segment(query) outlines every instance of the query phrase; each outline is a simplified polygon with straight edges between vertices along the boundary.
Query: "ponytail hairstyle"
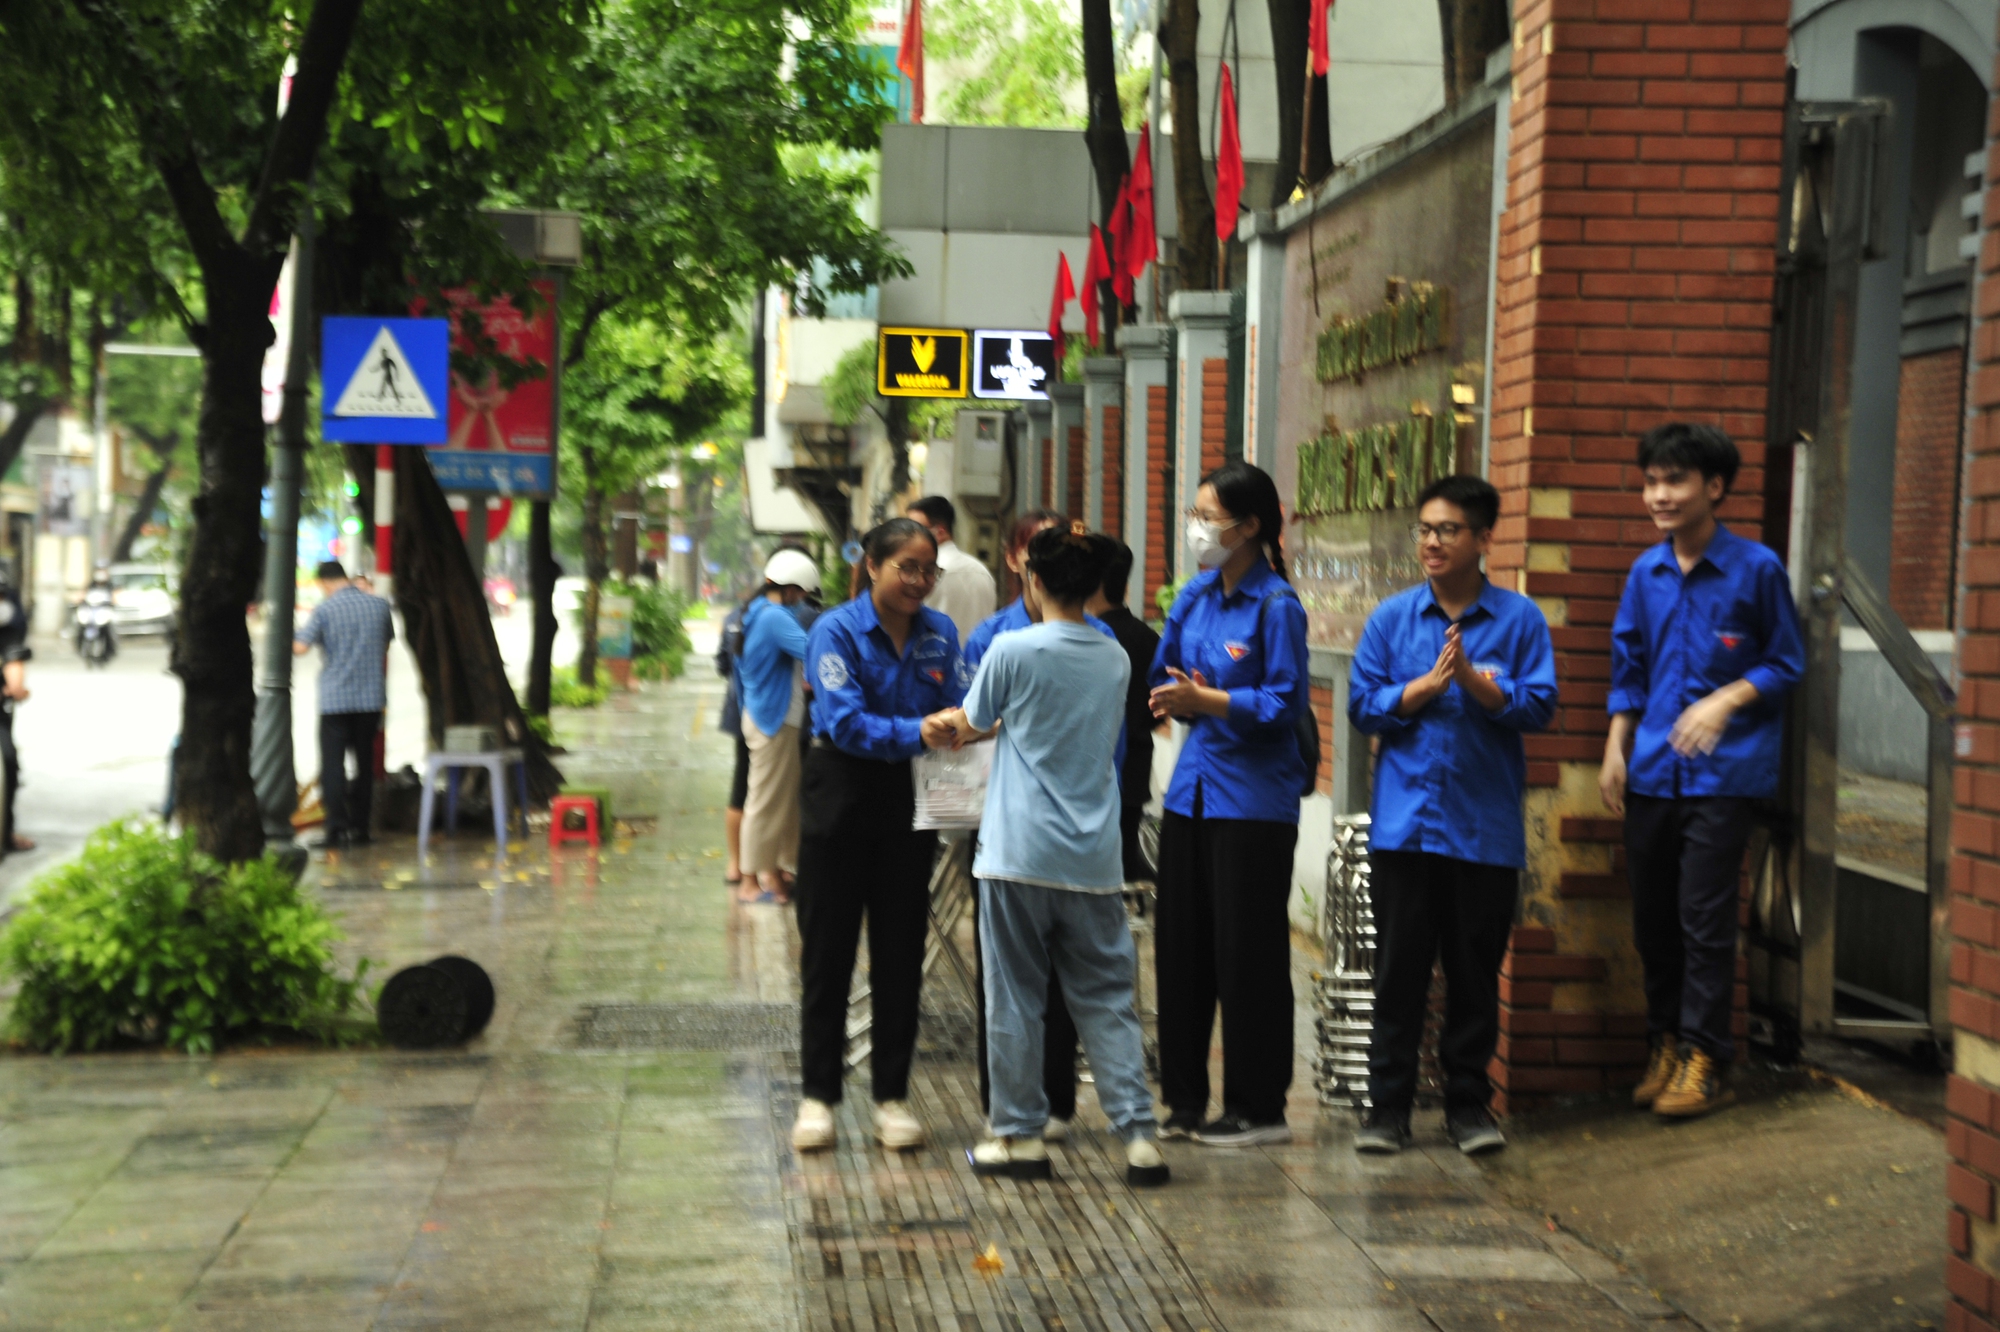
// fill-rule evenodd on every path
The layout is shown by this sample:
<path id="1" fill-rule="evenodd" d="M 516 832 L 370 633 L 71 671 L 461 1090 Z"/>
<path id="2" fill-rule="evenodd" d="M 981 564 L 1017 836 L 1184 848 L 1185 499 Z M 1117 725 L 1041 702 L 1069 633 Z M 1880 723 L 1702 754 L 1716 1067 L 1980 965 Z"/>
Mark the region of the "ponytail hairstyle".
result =
<path id="1" fill-rule="evenodd" d="M 1066 527 L 1052 527 L 1035 534 L 1028 543 L 1027 559 L 1029 571 L 1040 579 L 1048 595 L 1065 606 L 1080 605 L 1103 586 L 1108 552 L 1100 540 L 1092 537 L 1083 523 L 1075 522 Z"/>
<path id="2" fill-rule="evenodd" d="M 1257 466 L 1239 460 L 1226 463 L 1203 478 L 1202 484 L 1213 488 L 1219 505 L 1236 520 L 1258 519 L 1257 538 L 1269 562 L 1280 577 L 1290 581 L 1282 550 L 1283 514 L 1276 486 L 1271 477 Z"/>

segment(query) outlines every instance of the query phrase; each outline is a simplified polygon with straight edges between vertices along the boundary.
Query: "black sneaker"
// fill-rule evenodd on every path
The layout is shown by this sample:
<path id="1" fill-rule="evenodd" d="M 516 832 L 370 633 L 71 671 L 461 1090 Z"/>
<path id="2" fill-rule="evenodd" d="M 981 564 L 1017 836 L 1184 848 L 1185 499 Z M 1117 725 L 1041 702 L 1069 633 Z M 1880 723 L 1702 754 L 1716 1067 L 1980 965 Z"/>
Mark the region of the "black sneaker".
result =
<path id="1" fill-rule="evenodd" d="M 1173 1112 L 1157 1131 L 1158 1140 L 1183 1140 L 1192 1138 L 1201 1126 L 1199 1115 L 1180 1112 Z"/>
<path id="2" fill-rule="evenodd" d="M 1196 1130 L 1193 1135 L 1194 1140 L 1208 1146 L 1238 1148 L 1289 1143 L 1293 1138 L 1284 1120 L 1261 1123 L 1254 1122 L 1238 1114 L 1226 1114 Z"/>
<path id="3" fill-rule="evenodd" d="M 1466 1155 L 1482 1154 L 1505 1148 L 1506 1141 L 1493 1116 L 1486 1108 L 1478 1106 L 1452 1108 L 1447 1114 L 1445 1129 L 1447 1138 Z"/>
<path id="4" fill-rule="evenodd" d="M 1358 1153 L 1388 1155 L 1399 1154 L 1412 1140 L 1408 1110 L 1392 1111 L 1381 1109 L 1373 1109 L 1368 1112 L 1354 1138 L 1354 1148 Z"/>

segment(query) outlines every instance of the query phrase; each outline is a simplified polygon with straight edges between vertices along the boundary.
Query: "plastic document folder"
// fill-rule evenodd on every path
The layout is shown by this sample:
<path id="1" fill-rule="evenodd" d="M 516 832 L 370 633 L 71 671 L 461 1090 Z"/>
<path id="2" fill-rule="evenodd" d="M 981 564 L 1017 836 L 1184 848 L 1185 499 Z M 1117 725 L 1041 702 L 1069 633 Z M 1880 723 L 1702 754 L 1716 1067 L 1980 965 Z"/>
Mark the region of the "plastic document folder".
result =
<path id="1" fill-rule="evenodd" d="M 977 827 L 982 819 L 995 742 L 986 740 L 955 750 L 927 750 L 912 761 L 915 796 L 914 830 L 969 829 Z"/>

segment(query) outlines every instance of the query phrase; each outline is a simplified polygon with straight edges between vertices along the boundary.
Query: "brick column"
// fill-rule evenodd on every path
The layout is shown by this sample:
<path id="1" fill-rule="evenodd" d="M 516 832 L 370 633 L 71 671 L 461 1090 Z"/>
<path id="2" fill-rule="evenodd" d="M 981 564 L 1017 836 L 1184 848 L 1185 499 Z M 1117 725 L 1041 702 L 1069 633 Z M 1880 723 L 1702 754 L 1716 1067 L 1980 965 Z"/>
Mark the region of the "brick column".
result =
<path id="1" fill-rule="evenodd" d="M 1026 404 L 1027 431 L 1017 463 L 1014 511 L 1019 513 L 1039 505 L 1043 491 L 1047 456 L 1052 452 L 1052 419 L 1053 403 L 1049 401 L 1031 401 Z M 1003 531 L 1001 537 L 1003 544 L 1007 534 Z"/>
<path id="2" fill-rule="evenodd" d="M 1107 503 L 1106 484 L 1122 477 L 1122 468 L 1114 465 L 1122 459 L 1122 440 L 1112 419 L 1122 405 L 1124 364 L 1119 357 L 1091 357 L 1084 360 L 1086 436 L 1085 497 L 1081 510 L 1070 515 L 1087 523 L 1092 530 L 1105 530 L 1112 505 Z"/>
<path id="3" fill-rule="evenodd" d="M 1169 311 L 1177 331 L 1176 391 L 1178 396 L 1174 418 L 1177 437 L 1172 440 L 1180 508 L 1193 508 L 1202 476 L 1222 464 L 1226 423 L 1227 349 L 1230 297 L 1228 292 L 1182 291 L 1169 297 Z M 1176 572 L 1184 577 L 1194 572 L 1193 562 L 1177 530 L 1172 541 Z"/>
<path id="4" fill-rule="evenodd" d="M 1996 1224 L 1995 1183 L 2000 1180 L 2000 526 L 2000 323 L 1993 319 L 2000 311 L 2000 151 L 1989 143 L 1982 245 L 1975 279 L 1971 426 L 1966 446 L 1959 614 L 1960 707 L 1964 718 L 1957 732 L 1951 892 L 1950 1016 L 1953 1026 L 1953 1071 L 1947 1085 L 1947 1291 L 1946 1328 L 1951 1332 L 1993 1332 L 2000 1327 L 2000 1224 Z"/>
<path id="5" fill-rule="evenodd" d="M 1643 1011 L 1616 832 L 1595 792 L 1606 720 L 1609 625 L 1632 558 L 1655 537 L 1640 505 L 1633 447 L 1640 432 L 1667 419 L 1694 419 L 1722 425 L 1741 447 L 1746 463 L 1722 516 L 1738 534 L 1758 539 L 1788 16 L 1787 0 L 1524 0 L 1516 6 L 1507 196 L 1500 234 L 1491 470 L 1504 504 L 1490 567 L 1494 580 L 1533 595 L 1548 618 L 1557 650 L 1562 703 L 1548 733 L 1529 738 L 1529 857 L 1521 928 L 1507 963 L 1502 1052 L 1495 1065 L 1504 1110 L 1553 1094 L 1591 1092 L 1636 1079 Z"/>
<path id="6" fill-rule="evenodd" d="M 1123 429 L 1125 461 L 1124 539 L 1134 552 L 1137 576 L 1133 610 L 1143 618 L 1157 618 L 1153 594 L 1171 579 L 1169 545 L 1172 527 L 1162 513 L 1178 512 L 1165 492 L 1168 477 L 1166 377 L 1171 330 L 1162 325 L 1139 324 L 1119 328 L 1116 341 L 1125 361 Z"/>
<path id="7" fill-rule="evenodd" d="M 1084 419 L 1085 391 L 1082 384 L 1060 383 L 1051 388 L 1051 428 L 1049 441 L 1044 450 L 1044 466 L 1041 489 L 1035 505 L 1020 506 L 1063 511 L 1066 505 L 1069 468 L 1070 441 L 1080 430 Z"/>

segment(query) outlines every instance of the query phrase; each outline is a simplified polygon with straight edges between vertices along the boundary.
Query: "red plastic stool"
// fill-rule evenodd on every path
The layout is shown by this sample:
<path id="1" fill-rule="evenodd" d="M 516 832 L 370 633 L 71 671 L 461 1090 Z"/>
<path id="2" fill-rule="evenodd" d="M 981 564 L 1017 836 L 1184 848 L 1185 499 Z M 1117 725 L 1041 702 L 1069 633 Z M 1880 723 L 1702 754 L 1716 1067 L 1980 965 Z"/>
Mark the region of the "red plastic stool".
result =
<path id="1" fill-rule="evenodd" d="M 594 848 L 600 847 L 599 805 L 596 797 L 581 795 L 558 795 L 551 802 L 550 846 L 554 848 L 571 841 L 582 841 Z M 573 810 L 583 813 L 584 827 L 578 830 L 567 829 L 565 816 Z"/>

